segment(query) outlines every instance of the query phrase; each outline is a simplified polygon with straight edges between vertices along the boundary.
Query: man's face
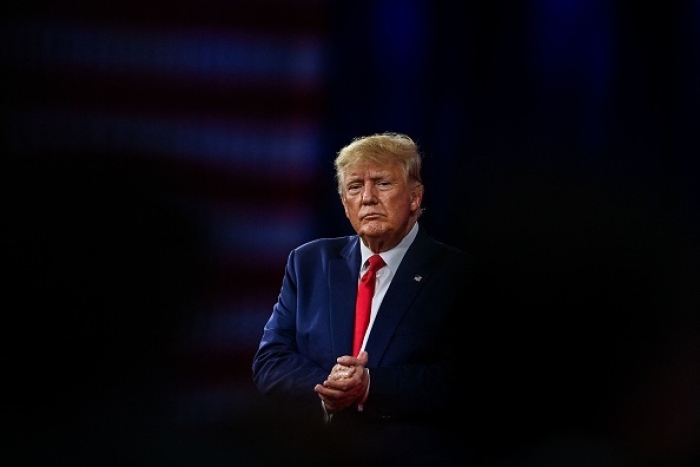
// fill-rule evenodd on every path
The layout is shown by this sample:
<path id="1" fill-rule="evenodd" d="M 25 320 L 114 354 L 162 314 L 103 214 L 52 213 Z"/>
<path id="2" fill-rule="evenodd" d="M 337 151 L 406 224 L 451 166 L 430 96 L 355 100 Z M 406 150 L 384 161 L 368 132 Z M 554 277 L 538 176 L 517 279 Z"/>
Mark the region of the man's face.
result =
<path id="1" fill-rule="evenodd" d="M 422 188 L 418 182 L 411 180 L 407 183 L 404 178 L 404 171 L 399 163 L 387 165 L 366 164 L 348 168 L 344 173 L 344 183 L 341 198 L 346 215 L 354 229 L 367 245 L 375 252 L 387 250 L 397 245 L 410 230 L 417 219 L 416 212 L 420 207 L 422 199 Z"/>

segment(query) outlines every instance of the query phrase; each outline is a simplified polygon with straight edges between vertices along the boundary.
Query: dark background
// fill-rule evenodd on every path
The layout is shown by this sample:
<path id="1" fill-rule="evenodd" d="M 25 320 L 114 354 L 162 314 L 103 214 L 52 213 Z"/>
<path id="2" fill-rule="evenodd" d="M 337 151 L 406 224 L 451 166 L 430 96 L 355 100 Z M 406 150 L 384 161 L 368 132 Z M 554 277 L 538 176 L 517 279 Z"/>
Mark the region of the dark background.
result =
<path id="1" fill-rule="evenodd" d="M 3 416 L 12 433 L 2 454 L 21 464 L 90 464 L 247 465 L 316 460 L 307 448 L 326 450 L 299 428 L 280 421 L 252 387 L 250 365 L 262 328 L 276 298 L 288 250 L 312 238 L 351 233 L 335 191 L 332 163 L 336 151 L 354 137 L 381 131 L 408 132 L 425 151 L 426 212 L 420 223 L 435 237 L 469 251 L 474 259 L 474 284 L 465 283 L 463 399 L 455 401 L 455 425 L 478 458 L 494 465 L 693 465 L 699 458 L 700 421 L 699 256 L 700 1 L 682 1 L 648 5 L 621 1 L 560 1 L 484 2 L 269 0 L 205 2 L 32 2 L 3 7 L 0 59 L 3 67 L 3 152 L 5 300 Z"/>

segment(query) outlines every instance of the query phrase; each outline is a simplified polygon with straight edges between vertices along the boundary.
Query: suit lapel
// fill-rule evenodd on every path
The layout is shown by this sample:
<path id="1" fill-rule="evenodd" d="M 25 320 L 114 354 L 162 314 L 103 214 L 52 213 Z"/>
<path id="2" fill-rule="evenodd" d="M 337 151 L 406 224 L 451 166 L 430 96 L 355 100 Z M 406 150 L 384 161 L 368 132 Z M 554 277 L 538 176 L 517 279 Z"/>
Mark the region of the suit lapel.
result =
<path id="1" fill-rule="evenodd" d="M 360 268 L 361 256 L 359 245 L 359 237 L 355 237 L 355 240 L 351 242 L 341 251 L 341 255 L 329 260 L 330 325 L 332 349 L 336 356 L 349 355 L 351 351 L 354 325 L 355 303 L 357 288 L 357 280 Z"/>
<path id="2" fill-rule="evenodd" d="M 372 328 L 366 348 L 369 354 L 369 364 L 374 366 L 379 364 L 395 330 L 417 295 L 426 283 L 433 269 L 432 263 L 433 254 L 429 238 L 420 229 L 417 237 L 406 253 L 397 271 L 383 300 Z"/>

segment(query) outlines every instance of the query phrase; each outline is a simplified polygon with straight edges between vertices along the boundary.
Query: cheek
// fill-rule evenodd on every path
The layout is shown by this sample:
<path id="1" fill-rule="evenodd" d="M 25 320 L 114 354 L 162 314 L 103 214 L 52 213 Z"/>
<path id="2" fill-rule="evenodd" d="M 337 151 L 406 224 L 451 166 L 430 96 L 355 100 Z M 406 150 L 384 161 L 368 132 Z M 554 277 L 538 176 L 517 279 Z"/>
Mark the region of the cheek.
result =
<path id="1" fill-rule="evenodd" d="M 394 207 L 395 211 L 401 211 L 405 212 L 406 209 L 413 209 L 417 206 L 415 197 L 408 197 L 404 196 L 393 199 L 389 204 Z"/>
<path id="2" fill-rule="evenodd" d="M 351 217 L 351 215 L 357 211 L 353 206 L 352 202 L 347 200 L 343 200 L 343 206 L 346 217 Z"/>

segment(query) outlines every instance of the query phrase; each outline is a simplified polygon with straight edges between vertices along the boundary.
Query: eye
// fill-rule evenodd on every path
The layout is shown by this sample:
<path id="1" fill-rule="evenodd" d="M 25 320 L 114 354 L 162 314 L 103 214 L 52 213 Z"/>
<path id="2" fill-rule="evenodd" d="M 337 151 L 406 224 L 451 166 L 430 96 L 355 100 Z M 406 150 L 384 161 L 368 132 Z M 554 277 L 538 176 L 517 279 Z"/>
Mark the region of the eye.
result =
<path id="1" fill-rule="evenodd" d="M 355 193 L 362 190 L 362 186 L 363 185 L 355 183 L 357 184 L 351 184 L 347 186 L 347 191 L 350 193 Z"/>
<path id="2" fill-rule="evenodd" d="M 393 185 L 391 182 L 387 181 L 382 181 L 377 183 L 377 187 L 381 190 L 386 190 L 390 189 Z"/>

